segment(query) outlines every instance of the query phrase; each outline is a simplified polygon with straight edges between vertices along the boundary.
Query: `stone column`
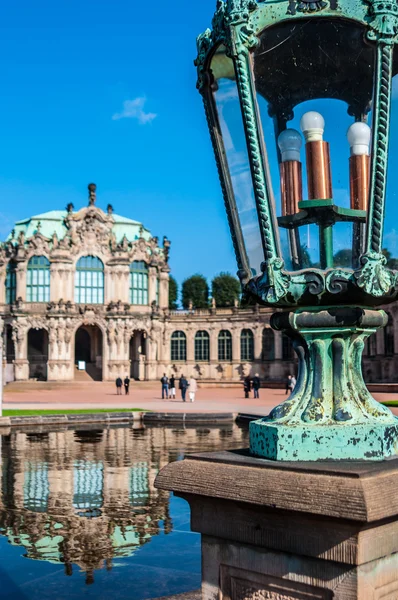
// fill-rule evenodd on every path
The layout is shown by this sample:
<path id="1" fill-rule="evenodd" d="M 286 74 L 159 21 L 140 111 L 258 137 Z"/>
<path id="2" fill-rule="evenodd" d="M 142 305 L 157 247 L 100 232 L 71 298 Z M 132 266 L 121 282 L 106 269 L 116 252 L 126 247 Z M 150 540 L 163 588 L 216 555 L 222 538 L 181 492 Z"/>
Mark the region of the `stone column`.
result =
<path id="1" fill-rule="evenodd" d="M 169 303 L 169 269 L 162 269 L 159 273 L 159 307 L 162 309 L 168 309 Z"/>
<path id="2" fill-rule="evenodd" d="M 196 331 L 189 329 L 184 333 L 186 333 L 187 341 L 187 363 L 191 364 L 193 363 L 195 359 L 194 344 L 194 340 Z"/>
<path id="3" fill-rule="evenodd" d="M 262 599 L 363 600 L 391 599 L 398 598 L 398 501 L 394 492 L 398 485 L 398 458 L 377 463 L 361 462 L 355 463 L 334 462 L 313 463 L 310 470 L 307 463 L 290 464 L 289 468 L 232 452 L 219 452 L 202 459 L 200 454 L 188 456 L 183 461 L 170 463 L 157 475 L 156 488 L 170 490 L 188 501 L 191 509 L 191 528 L 202 535 L 202 600 L 247 600 Z"/>
<path id="4" fill-rule="evenodd" d="M 16 296 L 17 298 L 21 297 L 23 301 L 26 301 L 26 269 L 27 265 L 25 261 L 23 262 L 18 262 L 16 270 Z"/>
<path id="5" fill-rule="evenodd" d="M 240 343 L 241 329 L 237 327 L 233 327 L 232 330 L 232 354 L 233 362 L 240 362 L 241 358 L 241 350 Z"/>
<path id="6" fill-rule="evenodd" d="M 377 355 L 385 355 L 384 331 L 384 328 L 380 328 L 376 333 L 376 349 Z"/>
<path id="7" fill-rule="evenodd" d="M 218 338 L 219 332 L 220 330 L 212 327 L 209 329 L 210 341 L 210 361 L 213 363 L 218 361 Z"/>
<path id="8" fill-rule="evenodd" d="M 14 342 L 15 350 L 15 359 L 14 363 L 15 367 L 15 380 L 19 381 L 28 380 L 29 378 L 29 363 L 27 357 L 27 329 L 26 324 L 16 322 L 11 325 L 13 326 L 12 333 L 12 338 Z"/>
<path id="9" fill-rule="evenodd" d="M 261 326 L 258 326 L 254 328 L 254 360 L 256 361 L 260 361 L 262 357 L 262 332 L 263 330 Z"/>
<path id="10" fill-rule="evenodd" d="M 157 278 L 158 274 L 157 269 L 156 267 L 149 267 L 148 272 L 148 302 L 150 306 L 154 300 L 155 302 L 156 298 L 156 294 Z"/>
<path id="11" fill-rule="evenodd" d="M 275 360 L 281 360 L 282 358 L 282 333 L 279 331 L 274 331 L 274 335 L 275 353 Z"/>

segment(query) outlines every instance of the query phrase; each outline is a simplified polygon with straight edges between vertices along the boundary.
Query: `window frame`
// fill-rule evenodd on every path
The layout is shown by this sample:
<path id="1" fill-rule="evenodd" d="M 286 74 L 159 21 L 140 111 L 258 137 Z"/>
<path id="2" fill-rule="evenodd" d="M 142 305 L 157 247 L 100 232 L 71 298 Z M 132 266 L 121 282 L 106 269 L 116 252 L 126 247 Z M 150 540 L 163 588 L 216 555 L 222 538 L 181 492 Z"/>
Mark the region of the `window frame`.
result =
<path id="1" fill-rule="evenodd" d="M 176 362 L 185 362 L 187 359 L 187 337 L 184 331 L 180 330 L 175 330 L 172 334 L 170 340 L 170 353 L 171 361 Z"/>
<path id="2" fill-rule="evenodd" d="M 208 362 L 210 359 L 210 337 L 209 333 L 205 330 L 199 330 L 195 333 L 194 344 L 194 360 L 198 362 Z"/>
<path id="3" fill-rule="evenodd" d="M 233 361 L 232 337 L 232 335 L 230 331 L 226 329 L 221 329 L 218 335 L 218 361 L 229 362 Z"/>
<path id="4" fill-rule="evenodd" d="M 5 286 L 5 298 L 6 304 L 13 304 L 16 300 L 17 285 L 16 274 L 17 270 L 17 266 L 16 261 L 10 260 L 7 265 L 6 269 Z"/>
<path id="5" fill-rule="evenodd" d="M 83 255 L 77 260 L 75 268 L 75 276 L 74 299 L 75 303 L 80 304 L 104 304 L 105 288 L 105 269 L 103 261 L 97 256 L 93 255 Z M 83 266 L 78 265 L 84 261 L 91 263 Z M 97 280 L 95 286 L 93 280 Z M 99 266 L 92 266 L 95 264 Z"/>
<path id="6" fill-rule="evenodd" d="M 134 260 L 130 265 L 129 271 L 130 273 L 130 283 L 129 292 L 130 302 L 132 305 L 143 306 L 147 306 L 149 303 L 149 271 L 147 263 L 144 261 L 140 261 Z M 140 268 L 133 268 L 134 265 L 140 265 Z"/>
<path id="7" fill-rule="evenodd" d="M 254 360 L 254 336 L 253 332 L 250 328 L 246 328 L 241 331 L 240 338 L 240 355 L 241 361 L 249 362 Z"/>
<path id="8" fill-rule="evenodd" d="M 27 266 L 26 285 L 26 301 L 29 303 L 42 303 L 50 301 L 50 287 L 51 283 L 50 272 L 50 260 L 44 255 L 34 255 L 29 258 Z"/>

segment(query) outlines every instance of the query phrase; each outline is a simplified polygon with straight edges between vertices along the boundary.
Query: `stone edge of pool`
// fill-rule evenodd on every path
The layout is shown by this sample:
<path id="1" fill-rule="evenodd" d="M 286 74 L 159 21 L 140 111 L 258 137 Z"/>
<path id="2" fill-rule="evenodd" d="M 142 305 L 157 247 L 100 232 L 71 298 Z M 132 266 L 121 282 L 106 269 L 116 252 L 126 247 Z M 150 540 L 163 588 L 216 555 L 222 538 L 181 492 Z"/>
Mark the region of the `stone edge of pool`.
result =
<path id="1" fill-rule="evenodd" d="M 164 597 L 152 599 L 155 600 L 201 600 L 202 596 L 201 594 L 201 590 L 197 590 L 197 591 L 185 593 L 183 594 L 175 595 Z"/>
<path id="2" fill-rule="evenodd" d="M 238 421 L 242 421 L 247 422 L 259 418 L 261 416 L 238 413 L 173 413 L 167 412 L 163 413 L 157 412 L 114 412 L 110 413 L 66 414 L 23 416 L 0 417 L 0 433 L 3 428 L 15 427 L 27 425 L 43 425 L 92 423 L 113 424 L 131 422 L 147 424 L 175 424 L 208 424 L 231 423 Z"/>

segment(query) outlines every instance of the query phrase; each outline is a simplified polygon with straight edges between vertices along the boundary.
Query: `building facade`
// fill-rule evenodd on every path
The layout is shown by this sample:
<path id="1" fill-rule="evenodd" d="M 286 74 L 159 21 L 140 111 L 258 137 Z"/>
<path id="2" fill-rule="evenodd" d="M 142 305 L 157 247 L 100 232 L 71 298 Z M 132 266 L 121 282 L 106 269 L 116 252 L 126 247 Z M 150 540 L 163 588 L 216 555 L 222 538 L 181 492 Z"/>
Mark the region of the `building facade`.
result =
<path id="1" fill-rule="evenodd" d="M 109 204 L 106 212 L 96 206 L 96 187 L 89 184 L 89 205 L 75 212 L 71 204 L 65 211 L 52 211 L 20 221 L 0 248 L 0 312 L 2 317 L 6 381 L 37 379 L 55 381 L 70 381 L 84 376 L 96 380 L 110 380 L 127 375 L 140 380 L 158 380 L 163 373 L 193 375 L 201 380 L 221 383 L 238 382 L 246 375 L 258 372 L 265 380 L 280 381 L 296 369 L 291 340 L 270 328 L 271 309 L 256 306 L 251 308 L 211 308 L 203 310 L 170 311 L 168 307 L 170 241 L 164 236 L 162 246 L 141 223 L 116 214 Z M 368 342 L 365 361 L 365 375 L 369 381 L 393 381 L 397 367 L 398 337 L 395 328 L 395 305 L 389 309 L 389 326 Z"/>

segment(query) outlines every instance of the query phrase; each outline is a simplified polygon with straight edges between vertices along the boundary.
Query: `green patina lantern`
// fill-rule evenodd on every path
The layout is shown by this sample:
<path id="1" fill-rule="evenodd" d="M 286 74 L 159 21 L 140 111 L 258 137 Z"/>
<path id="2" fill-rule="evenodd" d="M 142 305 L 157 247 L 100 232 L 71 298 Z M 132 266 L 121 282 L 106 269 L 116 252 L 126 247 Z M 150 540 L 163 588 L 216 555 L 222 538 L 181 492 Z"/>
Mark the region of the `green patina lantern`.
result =
<path id="1" fill-rule="evenodd" d="M 391 412 L 372 398 L 364 383 L 360 361 L 367 338 L 386 324 L 386 314 L 376 307 L 396 300 L 398 293 L 398 274 L 390 269 L 382 250 L 393 76 L 398 73 L 398 0 L 296 0 L 219 0 L 211 29 L 198 37 L 198 87 L 203 97 L 243 290 L 263 304 L 277 309 L 270 324 L 290 337 L 300 362 L 297 385 L 289 399 L 271 411 L 269 416 L 250 424 L 251 453 L 265 458 L 288 461 L 338 459 L 379 460 L 398 453 L 398 422 Z"/>

